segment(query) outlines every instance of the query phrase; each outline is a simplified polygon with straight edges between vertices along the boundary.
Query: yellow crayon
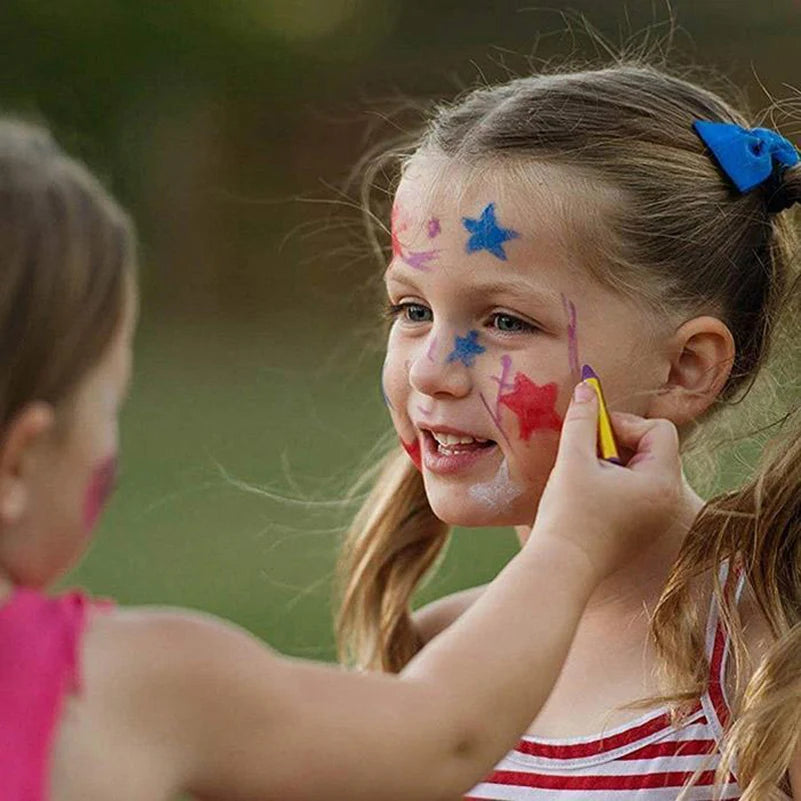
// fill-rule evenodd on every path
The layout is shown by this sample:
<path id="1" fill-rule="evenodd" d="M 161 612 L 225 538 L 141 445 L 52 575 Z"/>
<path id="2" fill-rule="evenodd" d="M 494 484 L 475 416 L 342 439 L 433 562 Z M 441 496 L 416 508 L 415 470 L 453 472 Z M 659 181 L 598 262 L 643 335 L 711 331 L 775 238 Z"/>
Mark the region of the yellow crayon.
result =
<path id="1" fill-rule="evenodd" d="M 601 458 L 617 464 L 621 463 L 618 449 L 615 440 L 608 411 L 602 391 L 599 377 L 589 365 L 583 365 L 581 376 L 583 381 L 592 387 L 596 393 L 599 402 L 598 417 L 598 442 Z"/>

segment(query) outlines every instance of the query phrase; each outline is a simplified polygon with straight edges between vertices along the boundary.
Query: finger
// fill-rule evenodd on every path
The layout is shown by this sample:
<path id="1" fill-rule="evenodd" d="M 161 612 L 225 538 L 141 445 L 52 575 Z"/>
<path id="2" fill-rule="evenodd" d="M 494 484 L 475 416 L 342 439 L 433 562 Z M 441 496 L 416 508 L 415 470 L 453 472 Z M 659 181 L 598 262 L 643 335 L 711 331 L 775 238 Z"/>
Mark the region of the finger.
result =
<path id="1" fill-rule="evenodd" d="M 652 426 L 655 418 L 646 418 L 625 412 L 611 411 L 610 417 L 616 441 L 623 448 L 630 451 L 636 451 L 639 441 Z"/>
<path id="2" fill-rule="evenodd" d="M 594 458 L 597 454 L 598 400 L 594 389 L 587 382 L 583 381 L 577 384 L 564 418 L 557 457 L 557 461 L 576 457 L 584 459 Z"/>
<path id="3" fill-rule="evenodd" d="M 613 424 L 620 443 L 634 454 L 628 463 L 629 468 L 643 462 L 655 460 L 659 465 L 672 467 L 678 460 L 679 448 L 678 432 L 674 424 L 667 420 L 658 418 L 641 418 L 634 415 L 612 413 Z"/>

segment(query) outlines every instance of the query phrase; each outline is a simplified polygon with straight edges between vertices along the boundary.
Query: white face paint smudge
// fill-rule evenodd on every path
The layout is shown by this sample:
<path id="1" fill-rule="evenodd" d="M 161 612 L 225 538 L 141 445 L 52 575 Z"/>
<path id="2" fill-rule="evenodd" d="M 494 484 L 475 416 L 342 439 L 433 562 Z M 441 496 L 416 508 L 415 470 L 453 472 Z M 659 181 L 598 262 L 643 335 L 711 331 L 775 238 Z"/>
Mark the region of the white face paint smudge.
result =
<path id="1" fill-rule="evenodd" d="M 494 510 L 507 506 L 524 493 L 525 488 L 515 484 L 510 478 L 508 462 L 504 459 L 500 468 L 492 480 L 486 483 L 475 485 L 468 490 L 469 494 L 472 499 Z"/>

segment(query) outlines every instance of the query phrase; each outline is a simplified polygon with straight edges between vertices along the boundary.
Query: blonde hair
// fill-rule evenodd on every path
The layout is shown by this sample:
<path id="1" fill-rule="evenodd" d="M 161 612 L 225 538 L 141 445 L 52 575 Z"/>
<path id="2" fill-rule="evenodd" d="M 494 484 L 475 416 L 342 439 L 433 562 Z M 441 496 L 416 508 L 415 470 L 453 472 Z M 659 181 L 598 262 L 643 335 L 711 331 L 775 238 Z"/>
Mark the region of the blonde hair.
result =
<path id="1" fill-rule="evenodd" d="M 650 624 L 667 685 L 675 690 L 668 698 L 680 703 L 697 697 L 705 689 L 709 670 L 704 651 L 705 599 L 697 590 L 697 580 L 727 560 L 744 570 L 757 607 L 769 625 L 774 641 L 758 664 L 748 671 L 749 655 L 736 597 L 715 582 L 713 592 L 730 639 L 735 668 L 735 720 L 724 740 L 723 757 L 717 775 L 721 782 L 734 767 L 743 792 L 742 801 L 762 801 L 786 798 L 786 773 L 801 736 L 801 429 L 796 427 L 791 436 L 777 439 L 756 476 L 740 490 L 717 497 L 707 504 L 687 535 Z"/>
<path id="2" fill-rule="evenodd" d="M 600 203 L 604 232 L 597 240 L 602 256 L 586 265 L 599 279 L 637 296 L 661 314 L 713 313 L 726 323 L 737 347 L 732 370 L 719 399 L 734 403 L 746 394 L 767 358 L 789 279 L 796 245 L 793 225 L 777 213 L 801 199 L 801 168 L 793 168 L 746 195 L 737 193 L 692 129 L 695 118 L 749 126 L 749 120 L 716 94 L 656 68 L 638 63 L 622 63 L 603 69 L 525 77 L 499 86 L 474 90 L 456 104 L 440 107 L 410 153 L 431 152 L 468 164 L 498 159 L 525 168 L 526 163 L 554 165 L 618 195 L 617 204 Z M 403 453 L 392 458 L 348 533 L 340 564 L 344 598 L 337 624 L 341 653 L 362 667 L 398 671 L 420 645 L 410 620 L 410 601 L 416 585 L 447 541 L 448 527 L 436 520 L 427 502 L 419 476 Z M 708 679 L 703 664 L 703 629 L 707 615 L 689 601 L 688 577 L 696 565 L 690 558 L 680 563 L 672 578 L 673 595 L 663 602 L 653 628 L 665 659 L 673 648 L 681 649 L 671 668 L 678 687 L 696 698 Z M 709 512 L 701 519 L 699 531 L 715 531 L 721 522 Z M 766 582 L 763 587 L 774 587 L 774 606 L 785 589 Z M 782 540 L 765 541 L 770 548 L 782 549 Z M 760 580 L 772 583 L 778 576 L 767 572 Z M 679 621 L 668 619 L 669 608 Z"/>
<path id="3" fill-rule="evenodd" d="M 354 520 L 339 560 L 344 589 L 338 620 L 338 633 L 341 659 L 362 668 L 398 672 L 412 657 L 422 645 L 411 620 L 410 603 L 412 595 L 423 575 L 431 568 L 447 541 L 449 527 L 433 514 L 427 499 L 421 476 L 404 452 L 393 452 L 383 461 L 378 480 Z"/>

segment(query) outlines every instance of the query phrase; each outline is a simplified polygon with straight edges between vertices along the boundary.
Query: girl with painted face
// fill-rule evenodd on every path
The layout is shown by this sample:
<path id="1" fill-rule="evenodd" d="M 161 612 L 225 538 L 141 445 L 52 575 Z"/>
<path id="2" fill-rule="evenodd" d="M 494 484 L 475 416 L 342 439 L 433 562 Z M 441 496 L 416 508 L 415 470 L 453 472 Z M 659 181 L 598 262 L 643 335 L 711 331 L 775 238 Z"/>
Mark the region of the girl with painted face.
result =
<path id="1" fill-rule="evenodd" d="M 391 455 L 349 534 L 341 562 L 345 585 L 338 627 L 343 658 L 366 668 L 399 671 L 427 641 L 447 628 L 481 596 L 483 588 L 467 590 L 410 615 L 410 596 L 446 544 L 451 526 L 516 526 L 524 548 L 554 459 L 572 387 L 588 364 L 599 374 L 612 409 L 672 421 L 682 433 L 747 392 L 765 359 L 791 271 L 792 230 L 784 210 L 798 200 L 801 179 L 794 147 L 774 131 L 748 130 L 748 120 L 720 97 L 700 87 L 646 66 L 621 64 L 595 71 L 532 76 L 472 92 L 454 104 L 441 106 L 400 162 L 391 215 L 391 255 L 384 275 L 390 321 L 383 392 L 403 450 Z M 589 790 L 605 798 L 673 799 L 691 779 L 690 799 L 712 799 L 715 768 L 736 692 L 751 677 L 745 662 L 728 663 L 730 631 L 722 624 L 713 588 L 721 581 L 739 614 L 749 657 L 757 661 L 771 633 L 755 599 L 784 592 L 771 574 L 760 574 L 768 584 L 748 588 L 726 552 L 699 574 L 692 560 L 682 561 L 670 584 L 692 585 L 667 617 L 650 618 L 703 500 L 687 485 L 672 529 L 599 586 L 588 604 L 555 689 L 522 741 L 469 798 L 536 800 L 585 799 Z M 726 775 L 719 789 L 727 799 L 740 796 L 735 777 Z M 658 681 L 661 666 L 678 664 L 668 685 Z M 661 697 L 644 711 L 630 702 Z M 671 626 L 686 634 L 683 640 L 668 637 Z M 781 553 L 781 537 L 769 546 Z"/>
<path id="2" fill-rule="evenodd" d="M 357 673 L 278 657 L 239 629 L 186 611 L 118 610 L 74 592 L 48 597 L 44 589 L 81 556 L 115 477 L 117 418 L 129 378 L 136 297 L 132 236 L 125 215 L 83 168 L 62 154 L 43 131 L 0 121 L 0 585 L 0 798 L 7 801 L 154 801 L 185 792 L 207 799 L 399 799 L 451 799 L 477 781 L 520 733 L 550 691 L 586 601 L 597 585 L 637 551 L 638 529 L 668 530 L 682 486 L 675 429 L 668 423 L 621 417 L 616 422 L 620 440 L 640 455 L 629 467 L 610 470 L 595 457 L 597 404 L 591 388 L 581 382 L 565 423 L 562 454 L 543 502 L 536 535 L 464 620 L 408 665 L 401 677 Z M 577 488 L 588 501 L 579 507 L 571 499 Z M 558 610 L 537 613 L 558 600 Z M 525 635 L 512 621 L 526 621 Z"/>

